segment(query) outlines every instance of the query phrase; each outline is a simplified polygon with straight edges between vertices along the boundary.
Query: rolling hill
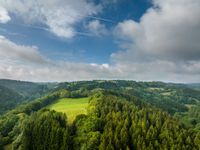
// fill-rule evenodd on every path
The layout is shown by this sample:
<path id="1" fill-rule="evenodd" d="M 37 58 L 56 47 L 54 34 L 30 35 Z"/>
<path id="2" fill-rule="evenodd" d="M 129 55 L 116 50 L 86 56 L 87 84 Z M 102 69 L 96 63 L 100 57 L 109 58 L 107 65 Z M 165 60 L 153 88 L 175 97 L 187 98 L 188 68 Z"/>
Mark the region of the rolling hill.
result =
<path id="1" fill-rule="evenodd" d="M 56 87 L 56 83 L 38 83 L 26 82 L 22 81 L 10 80 L 0 79 L 0 115 L 14 108 L 18 105 L 24 103 L 26 103 L 42 96 L 46 94 Z"/>
<path id="2" fill-rule="evenodd" d="M 15 107 L 17 105 L 21 103 L 22 103 L 23 99 L 23 96 L 22 96 L 18 93 L 12 90 L 0 85 L 0 114 L 1 114 L 6 111 L 10 109 Z"/>
<path id="3" fill-rule="evenodd" d="M 193 88 L 189 88 L 187 85 L 171 84 L 159 82 L 148 82 L 120 81 L 117 80 L 113 81 L 87 81 L 60 83 L 49 93 L 39 98 L 17 106 L 13 109 L 0 117 L 0 147 L 11 147 L 15 150 L 55 149 L 71 150 L 75 149 L 109 149 L 163 149 L 193 149 L 198 150 L 200 147 L 200 132 L 199 91 Z M 6 87 L 7 93 L 11 92 Z"/>

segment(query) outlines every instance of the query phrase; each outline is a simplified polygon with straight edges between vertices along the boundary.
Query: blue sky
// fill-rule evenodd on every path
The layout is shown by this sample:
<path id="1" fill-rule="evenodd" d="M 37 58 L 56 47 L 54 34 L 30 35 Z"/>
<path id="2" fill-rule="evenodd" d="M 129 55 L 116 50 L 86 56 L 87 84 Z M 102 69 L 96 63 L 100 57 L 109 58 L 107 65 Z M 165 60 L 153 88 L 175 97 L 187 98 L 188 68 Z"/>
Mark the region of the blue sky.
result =
<path id="1" fill-rule="evenodd" d="M 199 82 L 200 58 L 199 34 L 200 24 L 200 4 L 198 0 L 168 0 L 164 1 L 160 0 L 69 0 L 34 0 L 26 1 L 18 0 L 13 2 L 12 0 L 0 0 L 0 56 L 1 60 L 0 71 L 0 78 L 6 78 L 35 81 L 62 81 L 81 80 L 104 79 L 125 79 L 149 81 L 156 80 L 170 82 Z M 187 18 L 184 16 L 192 16 Z"/>
<path id="2" fill-rule="evenodd" d="M 99 14 L 95 15 L 102 24 L 104 24 L 108 31 L 106 35 L 101 36 L 87 35 L 78 34 L 74 37 L 70 39 L 65 39 L 52 34 L 45 30 L 36 27 L 46 28 L 45 25 L 30 24 L 26 24 L 21 18 L 15 15 L 12 16 L 12 20 L 6 24 L 0 24 L 0 26 L 3 30 L 0 30 L 0 34 L 4 35 L 10 39 L 14 42 L 20 44 L 30 45 L 34 45 L 38 46 L 42 53 L 48 57 L 54 60 L 68 60 L 77 62 L 98 63 L 110 63 L 110 55 L 114 52 L 118 50 L 118 46 L 112 34 L 111 30 L 120 22 L 124 20 L 132 19 L 138 21 L 140 18 L 150 6 L 151 3 L 147 0 L 122 0 L 115 3 L 103 4 L 103 10 Z M 88 30 L 84 28 L 84 24 L 95 19 L 89 17 L 75 25 L 78 32 L 81 32 L 91 34 Z M 96 5 L 102 4 L 102 1 L 96 1 Z M 8 33 L 4 31 L 5 30 L 9 32 Z M 15 35 L 11 34 L 14 33 Z"/>

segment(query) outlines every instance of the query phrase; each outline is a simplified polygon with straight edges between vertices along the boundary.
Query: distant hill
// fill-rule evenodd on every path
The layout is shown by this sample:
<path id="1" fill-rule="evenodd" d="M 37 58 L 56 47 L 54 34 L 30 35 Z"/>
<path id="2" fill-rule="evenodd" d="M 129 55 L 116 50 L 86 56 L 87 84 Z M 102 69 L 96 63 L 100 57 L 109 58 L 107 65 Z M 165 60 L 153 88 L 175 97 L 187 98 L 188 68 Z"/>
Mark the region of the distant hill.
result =
<path id="1" fill-rule="evenodd" d="M 149 103 L 168 112 L 169 113 L 173 114 L 177 112 L 185 112 L 189 109 L 185 106 L 188 104 L 191 105 L 200 102 L 200 92 L 186 84 L 176 84 L 172 83 L 156 82 L 139 82 L 133 81 L 115 80 L 111 80 L 107 81 L 103 80 L 96 80 L 92 81 L 85 81 L 60 83 L 58 86 L 58 89 L 66 89 L 70 91 L 74 91 L 77 90 L 82 91 L 82 93 L 85 91 L 90 91 L 96 89 L 112 90 L 113 91 L 123 92 L 127 94 L 132 95 L 144 100 Z"/>
<path id="2" fill-rule="evenodd" d="M 42 96 L 47 93 L 52 89 L 53 89 L 56 84 L 52 83 L 37 83 L 20 81 L 14 80 L 0 79 L 0 114 L 1 114 L 6 111 L 11 109 L 24 102 L 26 102 L 34 100 Z"/>
<path id="3" fill-rule="evenodd" d="M 0 82 L 0 86 L 6 87 L 8 89 L 13 91 L 22 97 L 22 99 L 15 99 L 15 101 L 11 101 L 9 105 L 14 107 L 6 107 L 5 110 L 9 108 L 14 108 L 15 104 L 12 103 L 17 100 L 20 104 L 25 101 L 30 101 L 40 97 L 49 92 L 55 91 L 61 89 L 65 89 L 69 91 L 73 91 L 72 95 L 79 97 L 83 95 L 87 96 L 87 93 L 92 91 L 96 89 L 100 89 L 116 91 L 125 93 L 131 95 L 135 96 L 157 107 L 162 109 L 167 112 L 173 114 L 177 112 L 184 112 L 188 111 L 188 106 L 197 104 L 200 100 L 200 93 L 197 88 L 199 84 L 178 84 L 158 82 L 137 82 L 133 81 L 115 80 L 106 81 L 106 80 L 83 81 L 75 82 L 51 83 L 38 83 L 10 80 L 2 79 Z"/>
<path id="4" fill-rule="evenodd" d="M 6 87 L 0 85 L 0 114 L 4 112 L 5 111 L 10 110 L 8 109 L 13 108 L 18 104 L 20 104 L 23 100 L 23 96 L 22 96 L 18 93 L 11 89 L 9 89 Z"/>
<path id="5" fill-rule="evenodd" d="M 51 83 L 37 83 L 21 81 L 13 80 L 0 79 L 0 85 L 1 85 L 8 88 L 13 90 L 19 93 L 24 97 L 27 99 L 33 99 L 39 97 L 39 95 L 40 95 L 45 92 L 51 88 L 51 85 L 53 85 L 53 83 L 49 84 Z"/>
<path id="6" fill-rule="evenodd" d="M 200 83 L 195 83 L 191 84 L 188 84 L 188 87 L 193 88 L 200 90 Z"/>

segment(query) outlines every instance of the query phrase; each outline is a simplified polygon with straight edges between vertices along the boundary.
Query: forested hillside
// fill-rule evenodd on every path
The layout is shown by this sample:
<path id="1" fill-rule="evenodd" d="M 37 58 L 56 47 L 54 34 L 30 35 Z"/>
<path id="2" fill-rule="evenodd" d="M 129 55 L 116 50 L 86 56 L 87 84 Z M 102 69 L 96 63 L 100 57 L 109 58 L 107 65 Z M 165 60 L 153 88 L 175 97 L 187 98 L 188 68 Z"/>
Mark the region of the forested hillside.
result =
<path id="1" fill-rule="evenodd" d="M 42 94 L 55 87 L 57 83 L 38 83 L 28 82 L 12 80 L 0 80 L 0 85 L 1 85 L 19 93 L 24 97 L 27 99 L 34 99 L 40 97 Z"/>
<path id="2" fill-rule="evenodd" d="M 25 82 L 21 81 L 9 80 L 0 80 L 0 115 L 9 110 L 16 107 L 18 105 L 25 102 L 31 101 L 44 95 L 47 93 L 56 86 L 56 83 L 42 83 L 44 84 L 39 83 Z"/>
<path id="3" fill-rule="evenodd" d="M 123 81 L 83 81 L 79 82 L 74 82 L 57 84 L 56 88 L 52 88 L 51 93 L 22 105 L 20 105 L 0 117 L 0 149 L 3 149 L 7 144 L 15 150 L 38 150 L 42 149 L 63 150 L 77 150 L 81 149 L 86 150 L 93 150 L 98 149 L 105 150 L 120 149 L 124 150 L 133 149 L 137 149 L 148 150 L 153 149 L 196 150 L 200 149 L 200 111 L 199 107 L 200 93 L 196 88 L 192 88 L 187 85 L 173 84 L 168 84 L 160 82 L 145 82 Z M 63 107 L 69 110 L 62 110 L 56 105 L 62 102 L 62 105 L 69 104 L 68 100 L 81 100 L 84 99 L 89 99 L 87 106 L 87 113 L 82 114 L 78 113 L 74 119 L 69 121 L 68 117 L 73 111 L 70 112 L 70 107 Z M 47 108 L 54 108 L 54 110 L 50 110 Z M 59 112 L 53 111 L 58 110 Z"/>
<path id="4" fill-rule="evenodd" d="M 195 87 L 188 84 L 178 84 L 158 82 L 140 82 L 130 81 L 116 80 L 106 81 L 97 80 L 93 81 L 85 81 L 66 83 L 60 83 L 57 89 L 66 89 L 72 92 L 74 96 L 81 96 L 86 95 L 95 89 L 99 89 L 110 90 L 127 94 L 131 96 L 134 96 L 145 101 L 150 104 L 167 112 L 173 116 L 175 116 L 180 119 L 181 119 L 183 123 L 187 126 L 199 128 L 200 122 L 198 117 L 188 117 L 188 113 L 193 109 L 196 110 L 200 102 L 200 91 Z M 77 95 L 81 93 L 81 95 Z M 194 84 L 197 85 L 199 84 Z M 197 116 L 199 115 L 194 115 Z"/>
<path id="5" fill-rule="evenodd" d="M 0 114 L 1 114 L 6 111 L 10 109 L 10 108 L 14 108 L 16 105 L 21 103 L 23 99 L 23 97 L 18 93 L 12 90 L 2 86 L 0 86 Z"/>
<path id="6" fill-rule="evenodd" d="M 197 90 L 192 88 L 188 88 L 188 85 L 180 84 L 175 84 L 169 83 L 169 84 L 161 82 L 146 82 L 124 81 L 117 80 L 111 81 L 103 81 L 99 80 L 101 81 L 85 81 L 79 82 L 65 83 L 61 83 L 58 88 L 65 88 L 65 89 L 74 91 L 75 90 L 86 91 L 90 91 L 94 89 L 101 89 L 119 91 L 127 94 L 136 96 L 144 100 L 153 105 L 155 105 L 172 114 L 176 112 L 184 112 L 188 110 L 188 108 L 185 104 L 197 104 L 200 100 L 200 91 Z"/>

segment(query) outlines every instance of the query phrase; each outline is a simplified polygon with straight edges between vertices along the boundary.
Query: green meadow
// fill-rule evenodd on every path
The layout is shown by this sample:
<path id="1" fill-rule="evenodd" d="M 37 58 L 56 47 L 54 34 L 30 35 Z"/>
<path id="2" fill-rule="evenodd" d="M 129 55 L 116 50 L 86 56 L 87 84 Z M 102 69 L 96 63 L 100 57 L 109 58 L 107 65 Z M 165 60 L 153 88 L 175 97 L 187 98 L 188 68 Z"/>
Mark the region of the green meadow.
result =
<path id="1" fill-rule="evenodd" d="M 12 144 L 7 144 L 9 145 L 5 145 L 3 149 L 4 150 L 12 150 Z"/>
<path id="2" fill-rule="evenodd" d="M 64 99 L 59 99 L 59 100 L 52 104 L 47 107 L 48 108 L 51 110 L 54 110 L 58 112 L 62 112 L 66 114 L 68 119 L 69 123 L 72 123 L 74 119 L 75 119 L 77 115 L 81 114 L 85 114 L 87 113 L 86 109 L 88 104 L 88 99 L 90 98 L 62 98 Z"/>

